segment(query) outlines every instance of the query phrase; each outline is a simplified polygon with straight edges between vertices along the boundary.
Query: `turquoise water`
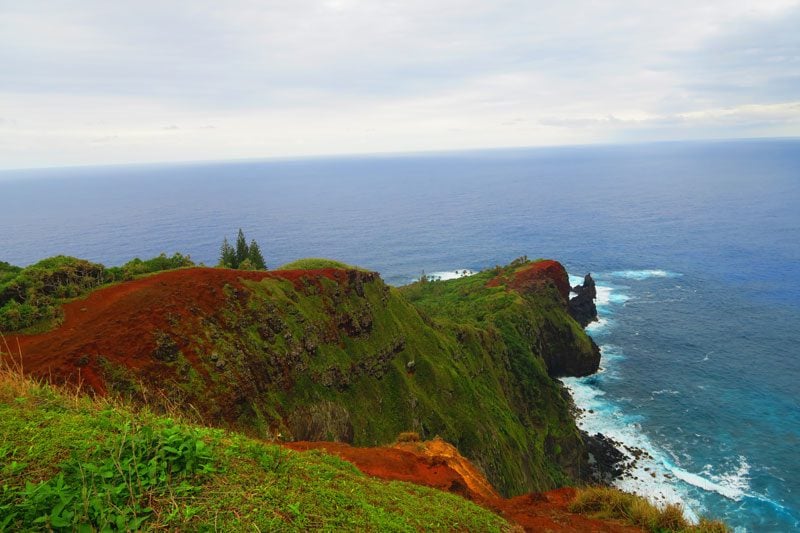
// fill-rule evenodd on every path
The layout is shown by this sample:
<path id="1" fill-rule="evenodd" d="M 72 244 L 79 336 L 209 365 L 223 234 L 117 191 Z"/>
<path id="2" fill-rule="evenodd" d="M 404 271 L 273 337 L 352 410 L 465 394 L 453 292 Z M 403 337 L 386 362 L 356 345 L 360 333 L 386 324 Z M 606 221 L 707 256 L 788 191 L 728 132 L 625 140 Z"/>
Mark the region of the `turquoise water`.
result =
<path id="1" fill-rule="evenodd" d="M 242 227 L 249 238 L 257 238 L 271 267 L 305 256 L 328 256 L 380 271 L 388 282 L 402 285 L 420 274 L 489 267 L 522 256 L 559 258 L 574 276 L 592 271 L 600 286 L 600 322 L 590 328 L 604 354 L 601 374 L 580 380 L 566 380 L 580 404 L 590 409 L 580 423 L 646 449 L 653 455 L 624 485 L 662 499 L 682 500 L 693 514 L 710 513 L 748 531 L 788 531 L 800 528 L 800 423 L 798 327 L 800 308 L 800 141 L 778 140 L 488 151 L 446 154 L 13 171 L 0 173 L 0 260 L 23 265 L 60 252 L 114 265 L 135 257 L 177 251 L 188 253 L 197 261 L 215 264 L 220 241 Z"/>

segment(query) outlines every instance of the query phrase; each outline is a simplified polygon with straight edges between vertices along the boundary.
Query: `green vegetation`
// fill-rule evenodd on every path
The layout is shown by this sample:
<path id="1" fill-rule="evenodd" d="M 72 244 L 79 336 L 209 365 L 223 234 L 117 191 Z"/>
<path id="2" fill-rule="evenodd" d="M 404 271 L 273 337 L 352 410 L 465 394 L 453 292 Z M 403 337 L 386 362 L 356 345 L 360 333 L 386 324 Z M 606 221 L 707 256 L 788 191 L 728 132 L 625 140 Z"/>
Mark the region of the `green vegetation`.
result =
<path id="1" fill-rule="evenodd" d="M 148 260 L 134 259 L 122 266 L 107 268 L 100 264 L 66 256 L 55 256 L 24 268 L 16 267 L 0 261 L 0 331 L 17 331 L 33 327 L 45 330 L 61 319 L 60 303 L 67 299 L 81 296 L 104 284 L 130 279 L 140 275 L 194 265 L 190 257 L 177 253 L 170 257 L 163 254 Z"/>
<path id="2" fill-rule="evenodd" d="M 220 255 L 219 266 L 229 268 L 244 270 L 267 270 L 266 264 L 259 246 L 255 240 L 248 245 L 241 227 L 238 231 L 235 249 L 225 237 L 221 246 Z"/>
<path id="3" fill-rule="evenodd" d="M 356 270 L 365 270 L 354 266 L 330 259 L 318 258 L 303 258 L 280 266 L 278 270 L 310 270 L 331 268 L 335 269 Z"/>
<path id="4" fill-rule="evenodd" d="M 601 519 L 621 519 L 632 525 L 641 527 L 648 531 L 655 533 L 680 532 L 684 533 L 724 533 L 730 530 L 722 522 L 702 518 L 697 525 L 691 524 L 685 519 L 682 507 L 675 505 L 668 505 L 663 508 L 658 508 L 642 497 L 626 493 L 613 488 L 603 487 L 588 487 L 579 490 L 575 499 L 570 506 L 570 511 Z"/>
<path id="5" fill-rule="evenodd" d="M 458 496 L 402 482 L 384 482 L 364 476 L 349 463 L 317 451 L 298 453 L 235 433 L 189 424 L 173 413 L 170 417 L 109 400 L 90 398 L 79 393 L 31 381 L 12 369 L 0 367 L 0 531 L 118 531 L 138 529 L 256 531 L 305 531 L 311 529 L 375 531 L 473 530 L 488 531 L 510 530 L 510 526 L 499 517 Z"/>
<path id="6" fill-rule="evenodd" d="M 133 376 L 109 354 L 100 370 L 110 388 L 138 399 L 148 397 L 147 389 L 159 390 L 180 404 L 193 406 L 213 424 L 226 425 L 268 439 L 278 435 L 295 440 L 340 440 L 366 447 L 390 443 L 403 431 L 417 432 L 423 440 L 441 436 L 479 466 L 502 493 L 512 495 L 571 484 L 586 472 L 584 446 L 570 413 L 569 401 L 560 384 L 549 377 L 542 355 L 550 341 L 566 353 L 590 349 L 589 339 L 566 313 L 559 295 L 547 286 L 537 295 L 523 296 L 504 287 L 486 287 L 495 272 L 486 272 L 456 280 L 419 283 L 400 289 L 389 287 L 374 273 L 357 270 L 331 272 L 331 277 L 318 274 L 267 277 L 259 281 L 242 280 L 224 289 L 213 313 L 175 318 L 162 326 L 161 339 L 186 339 L 175 359 L 154 360 Z M 313 260 L 301 266 L 325 264 Z"/>
<path id="7" fill-rule="evenodd" d="M 162 271 L 195 266 L 190 256 L 176 253 L 170 257 L 163 253 L 158 256 L 148 260 L 143 260 L 136 258 L 126 263 L 120 267 L 114 267 L 106 268 L 106 277 L 108 281 L 118 281 L 129 280 L 141 275 L 154 273 Z"/>

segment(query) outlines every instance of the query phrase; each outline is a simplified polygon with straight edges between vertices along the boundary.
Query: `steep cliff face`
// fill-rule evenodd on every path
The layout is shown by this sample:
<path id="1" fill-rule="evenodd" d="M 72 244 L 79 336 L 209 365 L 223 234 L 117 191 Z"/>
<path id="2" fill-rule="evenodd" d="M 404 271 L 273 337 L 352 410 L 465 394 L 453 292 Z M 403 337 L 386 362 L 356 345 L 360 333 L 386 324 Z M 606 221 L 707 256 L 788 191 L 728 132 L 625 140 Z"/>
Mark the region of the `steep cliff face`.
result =
<path id="1" fill-rule="evenodd" d="M 542 306 L 546 301 L 550 306 L 537 323 L 537 333 L 533 339 L 534 343 L 533 351 L 544 359 L 550 377 L 585 376 L 594 373 L 599 368 L 600 356 L 599 348 L 582 329 L 587 324 L 568 318 L 577 316 L 573 313 L 573 305 L 577 298 L 581 299 L 576 305 L 582 309 L 591 307 L 596 319 L 596 310 L 594 306 L 595 288 L 591 276 L 587 275 L 587 286 L 585 290 L 581 287 L 576 287 L 582 296 L 568 300 L 570 289 L 567 270 L 558 262 L 551 260 L 541 260 L 532 262 L 525 262 L 503 269 L 486 284 L 490 287 L 505 287 L 518 293 L 529 301 L 529 305 Z"/>
<path id="2" fill-rule="evenodd" d="M 207 422 L 233 426 L 250 433 L 292 440 L 337 440 L 366 446 L 390 443 L 400 431 L 414 430 L 426 439 L 439 434 L 479 466 L 504 495 L 552 488 L 586 474 L 585 450 L 561 386 L 550 377 L 590 368 L 573 362 L 592 359 L 592 343 L 567 312 L 563 289 L 551 278 L 558 270 L 554 264 L 542 269 L 534 262 L 451 281 L 421 282 L 398 290 L 387 286 L 376 273 L 341 269 L 248 272 L 197 268 L 169 272 L 113 286 L 65 306 L 65 325 L 44 335 L 19 337 L 25 357 L 25 371 L 83 382 L 100 393 L 109 391 L 154 403 L 159 397 L 200 413 Z M 519 271 L 526 282 L 518 286 L 489 282 L 494 279 L 515 279 Z M 546 273 L 545 280 L 524 273 L 526 267 Z"/>

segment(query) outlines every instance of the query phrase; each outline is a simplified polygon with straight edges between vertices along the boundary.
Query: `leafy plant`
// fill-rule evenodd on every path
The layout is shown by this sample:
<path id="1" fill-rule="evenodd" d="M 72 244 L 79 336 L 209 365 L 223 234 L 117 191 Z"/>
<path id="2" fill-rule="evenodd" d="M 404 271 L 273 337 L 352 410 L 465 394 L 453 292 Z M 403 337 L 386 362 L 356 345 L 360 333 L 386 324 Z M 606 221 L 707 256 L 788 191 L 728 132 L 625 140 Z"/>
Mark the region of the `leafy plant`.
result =
<path id="1" fill-rule="evenodd" d="M 62 464 L 57 475 L 39 483 L 26 482 L 25 487 L 14 495 L 6 495 L 6 509 L 9 519 L 50 529 L 65 529 L 136 530 L 151 517 L 153 511 L 148 502 L 155 496 L 168 493 L 174 498 L 186 497 L 198 492 L 197 482 L 205 475 L 214 472 L 212 449 L 196 432 L 167 422 L 163 426 L 141 425 L 128 421 L 122 426 L 120 434 L 106 442 L 97 444 L 87 460 L 76 452 Z"/>

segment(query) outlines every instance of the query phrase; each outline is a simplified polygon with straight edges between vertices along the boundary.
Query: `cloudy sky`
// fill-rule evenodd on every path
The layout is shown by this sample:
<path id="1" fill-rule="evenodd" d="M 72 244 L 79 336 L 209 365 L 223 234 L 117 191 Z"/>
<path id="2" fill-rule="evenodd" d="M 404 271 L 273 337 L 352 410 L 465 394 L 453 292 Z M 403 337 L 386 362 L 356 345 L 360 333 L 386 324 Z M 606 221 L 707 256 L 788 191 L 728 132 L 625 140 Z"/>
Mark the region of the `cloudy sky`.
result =
<path id="1" fill-rule="evenodd" d="M 800 136 L 800 0 L 719 1 L 715 0 L 627 1 L 444 0 L 216 1 L 0 0 L 0 168 L 337 154 L 740 137 Z"/>

